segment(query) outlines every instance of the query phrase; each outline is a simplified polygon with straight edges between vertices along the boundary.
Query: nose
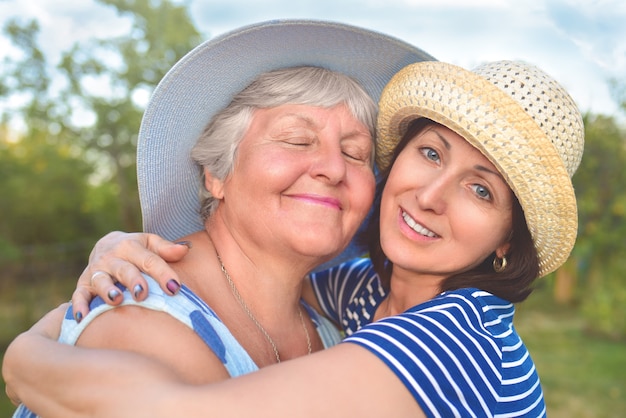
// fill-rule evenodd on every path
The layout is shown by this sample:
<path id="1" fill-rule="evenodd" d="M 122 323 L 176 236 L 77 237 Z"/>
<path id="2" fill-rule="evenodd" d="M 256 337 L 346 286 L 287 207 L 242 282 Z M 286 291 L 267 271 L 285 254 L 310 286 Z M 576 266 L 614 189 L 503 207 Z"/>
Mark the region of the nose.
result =
<path id="1" fill-rule="evenodd" d="M 422 179 L 422 186 L 417 188 L 415 192 L 416 199 L 421 209 L 425 211 L 431 211 L 437 214 L 441 214 L 445 212 L 453 184 L 452 179 L 440 173 L 439 174 L 433 173 L 434 175 Z"/>
<path id="2" fill-rule="evenodd" d="M 347 162 L 345 157 L 339 144 L 331 143 L 321 143 L 316 153 L 311 168 L 311 175 L 315 178 L 319 179 L 330 184 L 337 184 L 345 179 L 347 168 L 346 166 Z"/>

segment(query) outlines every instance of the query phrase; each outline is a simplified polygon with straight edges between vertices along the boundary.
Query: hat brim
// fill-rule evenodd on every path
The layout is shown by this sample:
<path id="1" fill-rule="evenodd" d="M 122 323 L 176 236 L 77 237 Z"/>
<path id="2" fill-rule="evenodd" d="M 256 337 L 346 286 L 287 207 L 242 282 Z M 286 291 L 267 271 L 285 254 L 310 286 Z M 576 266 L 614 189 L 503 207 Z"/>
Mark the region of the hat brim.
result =
<path id="1" fill-rule="evenodd" d="M 409 64 L 434 58 L 418 48 L 392 37 L 377 32 L 339 23 L 307 20 L 276 20 L 244 27 L 207 41 L 192 50 L 173 66 L 156 88 L 146 108 L 139 133 L 137 155 L 137 172 L 144 230 L 174 240 L 202 229 L 199 198 L 200 177 L 198 168 L 190 158 L 190 152 L 198 137 L 215 113 L 227 106 L 233 97 L 261 73 L 280 68 L 307 65 L 318 66 L 343 73 L 357 80 L 376 102 L 389 79 L 399 70 Z M 358 254 L 363 250 L 352 246 L 343 255 L 325 267 Z"/>
<path id="2" fill-rule="evenodd" d="M 573 187 L 565 166 L 555 147 L 537 124 L 513 98 L 477 74 L 454 65 L 438 62 L 428 62 L 409 66 L 398 73 L 384 90 L 380 102 L 378 126 L 377 157 L 379 167 L 384 168 L 388 166 L 394 149 L 411 121 L 424 116 L 449 128 L 464 138 L 488 158 L 503 176 L 520 202 L 539 257 L 540 276 L 544 276 L 559 267 L 568 257 L 574 245 L 578 225 L 576 200 Z"/>

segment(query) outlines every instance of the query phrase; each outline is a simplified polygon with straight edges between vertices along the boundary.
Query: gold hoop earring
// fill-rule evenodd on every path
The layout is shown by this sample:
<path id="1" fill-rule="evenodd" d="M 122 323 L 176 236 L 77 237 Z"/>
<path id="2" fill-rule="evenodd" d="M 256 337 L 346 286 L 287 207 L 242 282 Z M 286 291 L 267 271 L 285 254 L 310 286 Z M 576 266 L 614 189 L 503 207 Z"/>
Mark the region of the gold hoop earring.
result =
<path id="1" fill-rule="evenodd" d="M 493 260 L 493 266 L 494 270 L 496 273 L 500 273 L 504 271 L 507 265 L 507 260 L 505 256 L 502 256 L 502 258 L 498 258 L 496 255 Z"/>

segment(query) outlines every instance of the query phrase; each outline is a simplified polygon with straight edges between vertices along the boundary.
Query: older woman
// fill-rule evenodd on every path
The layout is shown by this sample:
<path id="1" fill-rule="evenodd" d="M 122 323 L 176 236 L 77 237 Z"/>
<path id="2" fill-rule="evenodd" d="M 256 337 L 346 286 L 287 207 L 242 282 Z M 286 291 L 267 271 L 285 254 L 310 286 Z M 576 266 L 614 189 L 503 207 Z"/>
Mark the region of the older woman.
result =
<path id="1" fill-rule="evenodd" d="M 340 341 L 338 329 L 300 300 L 303 277 L 317 266 L 343 252 L 371 207 L 374 192 L 373 141 L 376 106 L 369 94 L 377 98 L 385 82 L 404 64 L 429 57 L 416 48 L 380 34 L 348 26 L 324 22 L 280 21 L 243 28 L 201 45 L 177 63 L 158 86 L 144 115 L 138 148 L 138 176 L 146 229 L 188 242 L 195 251 L 173 267 L 182 281 L 182 289 L 171 299 L 149 279 L 150 295 L 142 306 L 128 298 L 117 310 L 97 300 L 90 313 L 77 325 L 78 313 L 69 308 L 60 341 L 85 347 L 133 351 L 166 366 L 184 381 L 197 384 L 217 381 L 325 348 Z M 22 406 L 15 415 L 29 414 Z M 198 206 L 197 190 L 202 192 Z"/>
<path id="2" fill-rule="evenodd" d="M 99 412 L 94 416 L 170 416 L 178 414 L 197 417 L 276 416 L 546 416 L 541 386 L 532 359 L 513 325 L 514 303 L 526 299 L 534 280 L 557 269 L 568 258 L 577 234 L 577 207 L 571 179 L 581 160 L 584 144 L 582 118 L 572 99 L 556 81 L 535 67 L 524 63 L 503 61 L 486 64 L 470 71 L 444 63 L 417 63 L 406 67 L 391 80 L 380 98 L 378 160 L 384 174 L 371 251 L 372 258 L 347 262 L 313 277 L 324 310 L 351 334 L 343 343 L 329 349 L 216 384 L 200 386 L 181 385 L 178 378 L 152 362 L 104 351 L 92 352 L 54 343 L 56 322 L 50 318 L 19 338 L 8 354 L 14 357 L 14 368 L 22 367 L 72 385 L 70 393 L 30 381 L 17 391 L 48 407 L 52 416 L 83 416 L 71 402 L 76 396 Z M 132 382 L 125 381 L 118 373 L 133 364 L 137 369 Z M 108 385 L 94 384 L 93 377 L 104 375 L 110 380 Z M 81 378 L 68 378 L 67 367 Z M 44 352 L 53 357 L 43 361 Z"/>

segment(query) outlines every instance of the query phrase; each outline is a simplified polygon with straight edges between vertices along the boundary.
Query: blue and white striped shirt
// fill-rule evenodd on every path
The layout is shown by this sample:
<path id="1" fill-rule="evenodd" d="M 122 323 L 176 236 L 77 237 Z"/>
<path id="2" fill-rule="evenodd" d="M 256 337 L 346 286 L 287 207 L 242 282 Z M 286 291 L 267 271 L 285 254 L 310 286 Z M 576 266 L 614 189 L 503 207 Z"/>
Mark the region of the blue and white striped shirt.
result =
<path id="1" fill-rule="evenodd" d="M 348 336 L 345 341 L 357 344 L 371 351 L 390 367 L 413 395 L 428 417 L 464 417 L 468 416 L 489 417 L 546 416 L 546 411 L 542 389 L 532 359 L 513 325 L 514 305 L 489 293 L 473 288 L 444 292 L 433 299 L 409 309 L 403 313 L 371 323 L 375 310 L 385 296 L 385 292 L 368 259 L 360 259 L 343 264 L 332 269 L 312 275 L 315 290 L 324 311 L 343 326 Z"/>

